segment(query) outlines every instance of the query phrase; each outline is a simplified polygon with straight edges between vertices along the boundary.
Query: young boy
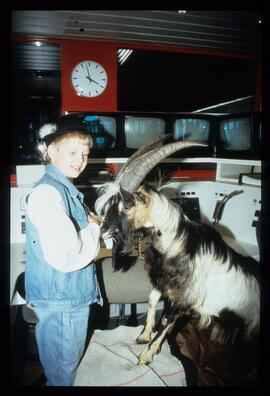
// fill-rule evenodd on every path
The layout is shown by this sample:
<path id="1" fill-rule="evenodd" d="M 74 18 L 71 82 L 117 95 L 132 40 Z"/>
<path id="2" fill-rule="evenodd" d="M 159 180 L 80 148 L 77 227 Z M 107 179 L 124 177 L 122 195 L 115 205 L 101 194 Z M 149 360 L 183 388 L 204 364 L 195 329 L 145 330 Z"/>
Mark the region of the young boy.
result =
<path id="1" fill-rule="evenodd" d="M 83 126 L 66 127 L 58 129 L 52 124 L 46 124 L 40 131 L 40 136 L 43 140 L 43 156 L 46 163 L 46 173 L 37 183 L 26 200 L 26 255 L 27 259 L 25 277 L 26 300 L 27 304 L 35 313 L 38 319 L 36 326 L 36 337 L 40 360 L 46 376 L 48 386 L 70 386 L 74 383 L 77 367 L 82 355 L 85 345 L 90 305 L 95 302 L 102 303 L 95 271 L 95 265 L 91 261 L 98 255 L 99 249 L 100 228 L 96 217 L 89 215 L 83 201 L 83 196 L 72 183 L 72 178 L 77 178 L 86 167 L 89 152 L 93 144 L 91 137 Z"/>

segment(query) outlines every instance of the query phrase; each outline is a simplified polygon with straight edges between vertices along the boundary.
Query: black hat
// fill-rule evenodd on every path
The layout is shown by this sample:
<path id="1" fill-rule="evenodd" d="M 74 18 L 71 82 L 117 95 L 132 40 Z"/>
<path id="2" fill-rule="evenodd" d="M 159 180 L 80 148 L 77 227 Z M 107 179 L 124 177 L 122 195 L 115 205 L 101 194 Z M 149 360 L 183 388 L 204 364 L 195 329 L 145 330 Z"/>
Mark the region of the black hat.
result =
<path id="1" fill-rule="evenodd" d="M 69 132 L 78 131 L 82 132 L 86 134 L 89 134 L 87 128 L 82 125 L 68 125 L 62 126 L 58 128 L 56 124 L 45 124 L 40 128 L 39 133 L 40 138 L 45 142 L 46 146 L 47 146 L 52 143 L 53 140 L 62 135 Z"/>

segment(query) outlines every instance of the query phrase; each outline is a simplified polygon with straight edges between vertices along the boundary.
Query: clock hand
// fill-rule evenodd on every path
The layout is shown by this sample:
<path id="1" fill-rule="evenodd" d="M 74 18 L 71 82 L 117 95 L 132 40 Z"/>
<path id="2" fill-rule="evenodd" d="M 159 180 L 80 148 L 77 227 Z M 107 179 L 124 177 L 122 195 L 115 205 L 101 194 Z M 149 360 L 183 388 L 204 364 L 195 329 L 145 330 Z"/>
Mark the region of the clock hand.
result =
<path id="1" fill-rule="evenodd" d="M 92 79 L 91 79 L 89 71 L 87 64 L 86 67 L 88 76 L 84 76 L 89 80 L 90 83 L 93 82 L 97 84 L 98 86 L 99 84 L 99 83 Z"/>
<path id="2" fill-rule="evenodd" d="M 91 79 L 89 71 L 87 64 L 86 67 L 88 76 L 86 76 L 87 80 L 88 78 L 91 83 Z"/>
<path id="3" fill-rule="evenodd" d="M 101 85 L 99 83 L 87 76 L 85 76 L 89 81 L 90 83 L 93 82 L 97 84 L 97 85 Z"/>
<path id="4" fill-rule="evenodd" d="M 92 79 L 90 79 L 90 80 L 98 85 L 101 85 L 99 83 Z"/>

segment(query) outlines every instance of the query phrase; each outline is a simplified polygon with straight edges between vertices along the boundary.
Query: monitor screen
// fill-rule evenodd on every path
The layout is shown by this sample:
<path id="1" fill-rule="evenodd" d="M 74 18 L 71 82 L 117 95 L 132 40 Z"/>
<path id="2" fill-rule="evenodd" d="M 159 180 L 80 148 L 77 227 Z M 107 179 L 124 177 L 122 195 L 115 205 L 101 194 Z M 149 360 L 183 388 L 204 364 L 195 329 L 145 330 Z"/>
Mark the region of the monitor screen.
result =
<path id="1" fill-rule="evenodd" d="M 230 151 L 246 151 L 251 149 L 252 139 L 251 134 L 251 119 L 248 117 L 244 118 L 231 118 L 221 121 L 219 131 L 220 135 L 219 137 L 221 148 Z"/>
<path id="2" fill-rule="evenodd" d="M 210 131 L 210 121 L 204 119 L 190 118 L 180 118 L 175 120 L 174 125 L 174 140 L 179 141 L 179 140 L 186 141 L 199 141 L 208 143 L 209 139 Z"/>
<path id="3" fill-rule="evenodd" d="M 116 129 L 117 131 L 116 122 L 116 118 L 109 116 L 98 115 L 90 114 L 86 114 L 81 121 L 91 135 L 94 141 L 94 145 L 93 149 L 99 150 L 115 148 L 116 142 Z"/>
<path id="4" fill-rule="evenodd" d="M 131 149 L 138 149 L 143 145 L 148 143 L 160 135 L 164 134 L 166 127 L 166 123 L 164 119 L 156 117 L 144 116 L 125 116 L 124 131 L 126 143 L 126 148 Z"/>

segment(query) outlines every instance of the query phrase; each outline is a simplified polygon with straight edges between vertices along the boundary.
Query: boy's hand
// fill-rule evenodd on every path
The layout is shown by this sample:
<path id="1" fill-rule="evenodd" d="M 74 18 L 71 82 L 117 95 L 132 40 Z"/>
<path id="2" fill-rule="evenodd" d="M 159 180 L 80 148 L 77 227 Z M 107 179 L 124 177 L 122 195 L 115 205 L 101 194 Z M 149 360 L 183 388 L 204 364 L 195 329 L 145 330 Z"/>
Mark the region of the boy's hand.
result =
<path id="1" fill-rule="evenodd" d="M 88 215 L 88 220 L 89 222 L 93 222 L 97 224 L 98 225 L 100 225 L 100 220 L 99 222 L 98 216 L 94 215 Z"/>

